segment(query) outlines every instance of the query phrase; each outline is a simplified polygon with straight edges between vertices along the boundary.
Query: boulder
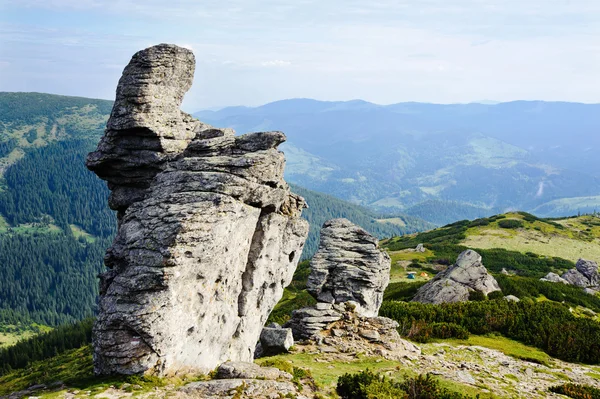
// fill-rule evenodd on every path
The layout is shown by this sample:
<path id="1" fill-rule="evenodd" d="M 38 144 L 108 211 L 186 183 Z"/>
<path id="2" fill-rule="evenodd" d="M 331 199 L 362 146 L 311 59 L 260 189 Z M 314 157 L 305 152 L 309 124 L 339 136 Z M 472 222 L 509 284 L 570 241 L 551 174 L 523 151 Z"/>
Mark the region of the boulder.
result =
<path id="1" fill-rule="evenodd" d="M 415 249 L 415 252 L 424 253 L 426 251 L 424 246 L 421 242 L 420 245 L 419 243 Z"/>
<path id="2" fill-rule="evenodd" d="M 296 385 L 290 381 L 279 381 L 255 379 L 222 379 L 220 380 L 215 380 L 194 382 L 190 383 L 179 389 L 184 398 L 199 399 L 273 399 L 286 398 L 309 399 L 300 393 Z"/>
<path id="3" fill-rule="evenodd" d="M 495 291 L 500 291 L 498 284 L 494 278 L 488 273 L 482 262 L 481 256 L 476 252 L 472 250 L 466 250 L 458 256 L 456 263 L 444 271 L 439 273 L 431 280 L 419 289 L 413 300 L 416 302 L 437 304 L 444 303 L 468 301 L 470 292 L 477 291 L 484 293 L 486 295 Z"/>
<path id="4" fill-rule="evenodd" d="M 292 330 L 289 328 L 278 327 L 264 327 L 260 336 L 261 356 L 270 356 L 288 352 L 293 345 L 294 341 Z"/>
<path id="5" fill-rule="evenodd" d="M 217 370 L 216 377 L 218 379 L 252 379 L 275 380 L 291 380 L 292 376 L 288 373 L 282 371 L 276 368 L 270 367 L 262 367 L 254 363 L 242 362 L 227 362 L 220 365 Z"/>
<path id="6" fill-rule="evenodd" d="M 162 44 L 137 52 L 124 71 L 117 88 L 116 98 L 106 130 L 96 150 L 88 155 L 87 167 L 108 182 L 111 193 L 108 205 L 118 213 L 118 232 L 104 259 L 108 270 L 100 276 L 99 313 L 93 329 L 94 369 L 97 374 L 140 374 L 170 375 L 185 372 L 207 372 L 226 361 L 252 361 L 256 343 L 268 316 L 292 278 L 308 232 L 308 224 L 300 217 L 305 200 L 291 193 L 283 177 L 285 157 L 276 147 L 286 140 L 282 132 L 266 132 L 235 136 L 232 129 L 218 129 L 196 120 L 178 109 L 185 93 L 191 86 L 195 67 L 194 54 L 185 48 Z"/>
<path id="7" fill-rule="evenodd" d="M 307 289 L 319 302 L 328 303 L 344 303 L 350 301 L 356 302 L 359 306 L 358 312 L 365 316 L 376 316 L 381 305 L 384 291 L 388 284 L 391 265 L 391 260 L 387 253 L 379 249 L 378 239 L 346 219 L 334 219 L 325 222 L 321 230 L 319 249 L 311 261 L 311 270 L 307 284 Z"/>
<path id="8" fill-rule="evenodd" d="M 570 269 L 562 275 L 562 278 L 570 284 L 579 287 L 585 288 L 591 286 L 590 280 L 583 274 L 576 269 Z"/>
<path id="9" fill-rule="evenodd" d="M 594 261 L 579 259 L 576 265 L 576 270 L 583 275 L 589 280 L 591 286 L 600 286 L 600 274 L 598 270 L 598 264 Z"/>
<path id="10" fill-rule="evenodd" d="M 520 302 L 520 299 L 517 297 L 513 295 L 506 295 L 508 296 L 504 296 L 504 298 L 506 301 L 513 302 Z"/>
<path id="11" fill-rule="evenodd" d="M 542 281 L 557 283 L 569 284 L 569 281 L 559 276 L 558 274 L 550 272 L 544 277 L 539 280 Z"/>

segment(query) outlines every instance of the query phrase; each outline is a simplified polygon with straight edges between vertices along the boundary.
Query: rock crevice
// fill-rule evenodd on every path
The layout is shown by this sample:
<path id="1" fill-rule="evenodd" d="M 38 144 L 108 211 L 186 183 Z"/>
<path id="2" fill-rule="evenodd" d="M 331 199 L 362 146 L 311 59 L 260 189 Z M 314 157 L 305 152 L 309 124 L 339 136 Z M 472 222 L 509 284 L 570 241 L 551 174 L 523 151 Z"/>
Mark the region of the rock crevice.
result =
<path id="1" fill-rule="evenodd" d="M 119 229 L 112 247 L 107 251 L 105 262 L 109 270 L 101 276 L 99 312 L 93 339 L 95 372 L 101 374 L 149 373 L 166 375 L 189 371 L 209 371 L 226 360 L 251 361 L 256 343 L 266 319 L 292 278 L 308 232 L 308 223 L 300 217 L 305 200 L 291 193 L 283 178 L 285 158 L 276 147 L 286 140 L 282 132 L 265 132 L 236 136 L 231 129 L 218 129 L 205 124 L 180 111 L 179 107 L 193 80 L 194 56 L 190 51 L 173 45 L 159 45 L 138 52 L 124 71 L 117 90 L 117 97 L 105 133 L 96 151 L 88 155 L 87 166 L 108 183 L 111 193 L 108 204 L 118 212 Z"/>

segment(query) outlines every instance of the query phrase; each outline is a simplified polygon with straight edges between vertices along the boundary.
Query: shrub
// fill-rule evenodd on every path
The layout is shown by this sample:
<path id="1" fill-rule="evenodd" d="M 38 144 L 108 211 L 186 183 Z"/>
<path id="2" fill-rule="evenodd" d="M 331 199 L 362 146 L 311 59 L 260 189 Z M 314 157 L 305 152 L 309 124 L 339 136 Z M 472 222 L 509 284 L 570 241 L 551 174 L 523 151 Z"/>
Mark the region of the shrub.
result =
<path id="1" fill-rule="evenodd" d="M 490 220 L 487 218 L 482 218 L 474 220 L 467 226 L 469 227 L 486 226 L 490 224 Z"/>
<path id="2" fill-rule="evenodd" d="M 500 220 L 498 223 L 499 227 L 507 229 L 513 229 L 522 228 L 524 225 L 522 221 L 513 219 L 503 219 L 505 220 Z"/>
<path id="3" fill-rule="evenodd" d="M 483 301 L 487 299 L 486 295 L 483 292 L 479 291 L 470 291 L 469 294 L 469 301 Z"/>
<path id="4" fill-rule="evenodd" d="M 467 329 L 455 323 L 448 323 L 444 322 L 434 323 L 429 323 L 422 321 L 416 321 L 412 323 L 411 328 L 406 336 L 413 340 L 421 343 L 425 343 L 435 339 L 447 339 L 451 338 L 462 339 L 468 339 L 469 333 Z"/>
<path id="5" fill-rule="evenodd" d="M 427 282 L 424 281 L 420 282 L 416 282 L 412 283 L 404 282 L 398 282 L 389 284 L 384 293 L 384 300 L 406 301 L 410 301 L 416 294 L 419 288 L 423 286 Z"/>
<path id="6" fill-rule="evenodd" d="M 502 291 L 494 291 L 487 295 L 487 296 L 489 300 L 493 300 L 502 299 L 504 298 L 504 295 Z"/>
<path id="7" fill-rule="evenodd" d="M 600 363 L 600 343 L 597 338 L 600 334 L 600 323 L 589 319 L 575 317 L 569 310 L 568 306 L 548 301 L 540 302 L 521 300 L 521 302 L 497 301 L 487 301 L 456 303 L 438 305 L 397 302 L 384 302 L 380 310 L 380 315 L 396 320 L 401 326 L 416 325 L 422 329 L 433 323 L 454 323 L 460 325 L 473 334 L 486 334 L 495 332 L 524 343 L 540 348 L 550 355 L 563 360 L 594 364 Z M 399 329 L 400 333 L 406 336 L 406 331 Z"/>
<path id="8" fill-rule="evenodd" d="M 373 383 L 379 380 L 379 376 L 367 369 L 368 370 L 355 374 L 345 374 L 339 377 L 338 380 L 336 390 L 337 394 L 343 399 L 369 399 L 365 389 Z"/>
<path id="9" fill-rule="evenodd" d="M 595 388 L 590 386 L 578 385 L 570 383 L 566 384 L 549 388 L 550 392 L 561 394 L 572 398 L 579 399 L 600 399 L 600 389 Z"/>
<path id="10" fill-rule="evenodd" d="M 429 374 L 412 377 L 404 377 L 403 382 L 395 382 L 368 370 L 355 374 L 345 374 L 338 378 L 336 391 L 342 399 L 468 399 L 468 396 L 453 392 L 441 387 L 438 381 Z"/>

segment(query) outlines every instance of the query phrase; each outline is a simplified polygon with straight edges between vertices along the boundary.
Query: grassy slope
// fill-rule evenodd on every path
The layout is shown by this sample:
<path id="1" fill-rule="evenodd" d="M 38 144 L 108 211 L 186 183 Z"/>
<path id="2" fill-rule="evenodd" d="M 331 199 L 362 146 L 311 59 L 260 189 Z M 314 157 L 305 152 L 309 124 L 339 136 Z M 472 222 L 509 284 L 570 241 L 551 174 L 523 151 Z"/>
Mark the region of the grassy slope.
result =
<path id="1" fill-rule="evenodd" d="M 470 227 L 465 232 L 466 237 L 457 241 L 456 244 L 475 249 L 487 249 L 498 248 L 525 253 L 530 252 L 549 257 L 558 257 L 572 261 L 576 261 L 580 258 L 600 261 L 600 218 L 593 216 L 584 216 L 552 220 L 539 219 L 528 221 L 524 215 L 519 213 L 507 213 L 501 218 L 494 221 L 487 225 Z M 435 257 L 435 254 L 428 253 L 424 254 L 415 253 L 409 250 L 390 251 L 394 265 L 399 261 Z M 498 224 L 507 219 L 514 219 L 522 222 L 524 226 L 516 229 L 501 228 Z M 388 246 L 399 239 L 395 238 L 383 242 L 383 246 Z M 449 228 L 445 227 L 432 231 L 434 232 L 442 231 Z M 420 234 L 409 236 L 418 239 Z M 423 241 L 424 245 L 429 242 Z"/>
<path id="2" fill-rule="evenodd" d="M 33 323 L 32 325 L 25 327 L 19 327 L 11 325 L 2 325 L 2 328 L 7 331 L 0 332 L 0 348 L 7 347 L 13 345 L 22 340 L 30 338 L 40 333 L 46 332 L 52 329 L 49 327 Z"/>
<path id="3" fill-rule="evenodd" d="M 559 257 L 573 261 L 583 258 L 600 261 L 600 219 L 592 216 L 584 216 L 566 219 L 555 222 L 565 227 L 561 229 L 543 220 L 539 220 L 531 222 L 523 220 L 522 214 L 510 213 L 505 215 L 509 219 L 522 220 L 524 224 L 524 228 L 514 229 L 503 229 L 498 226 L 498 222 L 494 222 L 488 226 L 470 228 L 467 232 L 467 238 L 460 243 L 466 247 L 486 249 L 499 248 L 521 252 L 531 252 L 546 256 Z"/>

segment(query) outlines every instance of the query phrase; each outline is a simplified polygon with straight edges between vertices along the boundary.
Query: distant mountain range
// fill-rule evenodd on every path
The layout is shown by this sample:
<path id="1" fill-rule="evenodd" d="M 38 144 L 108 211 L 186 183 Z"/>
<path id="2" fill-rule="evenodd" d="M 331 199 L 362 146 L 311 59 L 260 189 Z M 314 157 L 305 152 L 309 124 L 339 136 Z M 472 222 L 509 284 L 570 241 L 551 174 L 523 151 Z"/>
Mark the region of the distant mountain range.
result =
<path id="1" fill-rule="evenodd" d="M 441 224 L 463 217 L 479 217 L 513 209 L 528 210 L 542 216 L 561 216 L 600 209 L 600 104 L 529 101 L 489 104 L 480 103 L 447 105 L 416 103 L 403 103 L 383 106 L 359 100 L 343 102 L 326 102 L 307 99 L 291 99 L 255 107 L 230 107 L 217 111 L 204 111 L 194 114 L 202 120 L 219 127 L 232 127 L 239 133 L 254 131 L 280 130 L 286 133 L 289 141 L 280 147 L 285 151 L 288 162 L 286 176 L 289 181 L 357 203 L 388 211 L 394 209 Z"/>

